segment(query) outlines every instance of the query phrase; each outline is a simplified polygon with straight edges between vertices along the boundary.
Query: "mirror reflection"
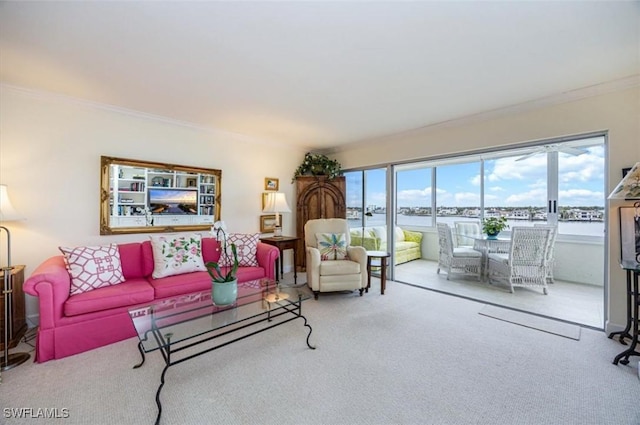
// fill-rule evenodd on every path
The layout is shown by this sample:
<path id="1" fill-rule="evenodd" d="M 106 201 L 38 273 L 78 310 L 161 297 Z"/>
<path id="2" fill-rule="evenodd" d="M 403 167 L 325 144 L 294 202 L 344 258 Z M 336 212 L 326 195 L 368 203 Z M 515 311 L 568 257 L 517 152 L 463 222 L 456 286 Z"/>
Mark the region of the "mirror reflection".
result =
<path id="1" fill-rule="evenodd" d="M 101 188 L 100 235 L 114 234 L 208 230 L 214 222 L 220 218 L 220 196 L 221 170 L 101 156 Z"/>

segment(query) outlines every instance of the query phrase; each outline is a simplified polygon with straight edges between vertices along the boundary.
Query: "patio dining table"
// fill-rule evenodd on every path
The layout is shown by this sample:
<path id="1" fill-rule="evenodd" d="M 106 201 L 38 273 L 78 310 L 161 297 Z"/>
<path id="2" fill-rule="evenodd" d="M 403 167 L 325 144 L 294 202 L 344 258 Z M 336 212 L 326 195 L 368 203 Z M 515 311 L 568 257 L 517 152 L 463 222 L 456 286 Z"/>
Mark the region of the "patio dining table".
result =
<path id="1" fill-rule="evenodd" d="M 495 239 L 490 239 L 485 236 L 477 236 L 473 238 L 474 242 L 473 249 L 482 253 L 482 265 L 481 276 L 485 281 L 488 277 L 488 257 L 490 253 L 509 253 L 511 239 L 502 237 Z"/>

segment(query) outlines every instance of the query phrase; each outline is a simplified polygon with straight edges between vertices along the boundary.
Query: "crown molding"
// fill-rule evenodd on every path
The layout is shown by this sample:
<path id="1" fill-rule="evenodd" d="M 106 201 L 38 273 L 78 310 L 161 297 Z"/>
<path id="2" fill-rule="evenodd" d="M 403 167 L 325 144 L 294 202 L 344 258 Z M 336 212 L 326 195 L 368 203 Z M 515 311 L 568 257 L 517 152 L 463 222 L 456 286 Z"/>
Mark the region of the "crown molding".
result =
<path id="1" fill-rule="evenodd" d="M 268 139 L 263 139 L 206 126 L 186 121 L 178 120 L 159 115 L 147 113 L 116 106 L 74 97 L 57 93 L 27 88 L 9 84 L 2 82 L 0 85 L 0 89 L 11 91 L 34 98 L 47 101 L 77 105 L 83 107 L 102 110 L 140 119 L 177 126 L 193 130 L 210 133 L 220 136 L 233 138 L 236 141 L 280 147 L 292 147 L 286 143 Z"/>

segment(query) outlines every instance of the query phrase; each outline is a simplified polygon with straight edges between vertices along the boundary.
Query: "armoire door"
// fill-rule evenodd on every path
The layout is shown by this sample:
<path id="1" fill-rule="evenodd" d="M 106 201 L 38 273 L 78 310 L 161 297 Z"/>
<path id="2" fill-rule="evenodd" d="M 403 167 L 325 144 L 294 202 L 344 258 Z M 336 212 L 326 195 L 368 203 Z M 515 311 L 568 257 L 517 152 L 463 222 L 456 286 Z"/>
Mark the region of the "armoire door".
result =
<path id="1" fill-rule="evenodd" d="M 298 269 L 303 271 L 305 267 L 306 255 L 304 241 L 304 224 L 309 220 L 323 218 L 346 218 L 346 186 L 345 177 L 341 176 L 329 180 L 326 176 L 302 176 L 296 178 L 296 187 L 297 199 L 296 203 L 297 215 L 297 236 L 300 237 L 295 264 Z"/>

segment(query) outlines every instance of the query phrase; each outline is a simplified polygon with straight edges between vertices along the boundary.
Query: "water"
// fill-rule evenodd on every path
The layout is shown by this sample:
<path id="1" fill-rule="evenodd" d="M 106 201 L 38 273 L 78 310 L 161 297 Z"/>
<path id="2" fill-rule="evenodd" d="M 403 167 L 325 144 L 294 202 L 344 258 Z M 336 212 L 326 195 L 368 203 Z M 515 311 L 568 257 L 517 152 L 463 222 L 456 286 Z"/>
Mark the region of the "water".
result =
<path id="1" fill-rule="evenodd" d="M 571 222 L 561 221 L 558 225 L 558 232 L 562 234 L 569 234 L 585 236 L 604 236 L 604 221 L 569 221 Z M 397 222 L 399 226 L 420 226 L 431 227 L 432 216 L 415 216 L 397 215 Z M 366 226 L 384 226 L 386 223 L 386 215 L 382 214 L 373 214 L 373 217 L 366 217 Z M 473 221 L 473 218 L 458 216 L 439 216 L 436 221 L 446 223 L 453 227 L 455 221 Z M 514 226 L 533 226 L 535 222 L 541 224 L 546 222 L 541 221 L 515 220 L 508 220 L 509 229 Z M 361 226 L 361 220 L 349 220 L 350 227 L 356 228 Z"/>

